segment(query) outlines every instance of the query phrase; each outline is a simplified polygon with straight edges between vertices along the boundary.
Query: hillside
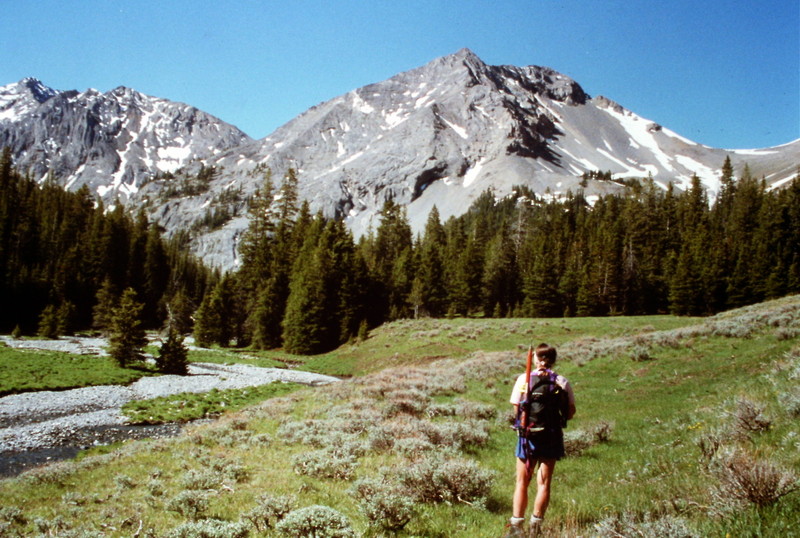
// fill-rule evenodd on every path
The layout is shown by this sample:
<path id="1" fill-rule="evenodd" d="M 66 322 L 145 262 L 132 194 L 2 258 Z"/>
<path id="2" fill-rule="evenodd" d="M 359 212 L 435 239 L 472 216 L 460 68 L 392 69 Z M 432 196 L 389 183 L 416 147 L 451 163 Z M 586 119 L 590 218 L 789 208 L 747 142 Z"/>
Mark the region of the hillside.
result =
<path id="1" fill-rule="evenodd" d="M 523 351 L 531 341 L 546 341 L 559 347 L 558 371 L 571 379 L 577 394 L 578 414 L 568 429 L 570 456 L 559 464 L 545 530 L 549 536 L 743 536 L 788 536 L 800 524 L 800 495 L 795 491 L 800 465 L 797 419 L 800 409 L 800 295 L 703 318 L 674 317 L 399 321 L 376 330 L 369 340 L 315 360 L 350 361 L 354 371 L 372 371 L 332 385 L 269 400 L 169 440 L 129 442 L 108 454 L 52 465 L 0 483 L 0 524 L 7 535 L 49 533 L 91 536 L 123 535 L 194 536 L 200 527 L 212 536 L 282 536 L 300 531 L 299 510 L 321 504 L 339 513 L 317 509 L 341 535 L 379 536 L 393 526 L 399 536 L 500 536 L 511 509 L 514 435 L 506 421 L 511 383 L 523 366 Z"/>

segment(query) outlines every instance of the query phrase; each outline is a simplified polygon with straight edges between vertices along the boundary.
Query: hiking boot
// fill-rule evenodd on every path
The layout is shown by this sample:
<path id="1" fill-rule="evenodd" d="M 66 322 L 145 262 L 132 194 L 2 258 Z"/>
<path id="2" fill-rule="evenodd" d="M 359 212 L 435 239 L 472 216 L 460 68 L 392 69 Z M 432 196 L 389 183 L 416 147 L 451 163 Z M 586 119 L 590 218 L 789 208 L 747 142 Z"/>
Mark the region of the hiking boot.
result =
<path id="1" fill-rule="evenodd" d="M 522 529 L 522 524 L 526 521 L 520 517 L 519 521 L 512 523 L 506 523 L 506 531 L 502 538 L 525 538 L 525 533 Z"/>
<path id="2" fill-rule="evenodd" d="M 529 524 L 528 538 L 538 538 L 542 532 L 541 528 L 542 526 L 543 520 L 539 518 L 531 517 Z"/>
<path id="3" fill-rule="evenodd" d="M 514 524 L 508 523 L 505 527 L 505 533 L 502 538 L 525 538 L 525 533 L 524 533 L 522 524 Z"/>

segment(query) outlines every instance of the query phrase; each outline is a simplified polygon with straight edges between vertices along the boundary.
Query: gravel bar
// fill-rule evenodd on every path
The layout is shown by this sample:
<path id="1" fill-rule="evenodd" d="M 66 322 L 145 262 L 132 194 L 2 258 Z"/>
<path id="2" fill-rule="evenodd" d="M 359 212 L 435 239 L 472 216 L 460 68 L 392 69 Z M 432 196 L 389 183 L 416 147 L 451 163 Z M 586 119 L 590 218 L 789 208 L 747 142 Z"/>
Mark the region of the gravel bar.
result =
<path id="1" fill-rule="evenodd" d="M 96 386 L 60 391 L 40 391 L 11 395 L 0 398 L 0 459 L 12 454 L 67 445 L 85 437 L 84 431 L 124 426 L 125 421 L 120 408 L 127 402 L 172 395 L 185 392 L 200 393 L 216 389 L 220 390 L 263 385 L 275 382 L 292 382 L 311 385 L 319 385 L 339 381 L 334 377 L 301 371 L 236 364 L 190 363 L 188 376 L 169 375 L 144 377 L 127 386 L 113 385 Z M 17 340 L 0 336 L 9 346 L 56 350 L 77 353 L 105 354 L 103 340 L 82 338 L 48 341 Z"/>

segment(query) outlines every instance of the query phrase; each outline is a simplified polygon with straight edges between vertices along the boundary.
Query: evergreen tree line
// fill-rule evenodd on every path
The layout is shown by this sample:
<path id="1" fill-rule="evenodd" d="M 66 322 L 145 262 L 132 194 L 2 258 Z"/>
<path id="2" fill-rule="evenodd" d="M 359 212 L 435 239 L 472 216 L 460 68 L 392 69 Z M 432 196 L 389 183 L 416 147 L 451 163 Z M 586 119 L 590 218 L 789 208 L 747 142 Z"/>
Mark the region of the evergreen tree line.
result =
<path id="1" fill-rule="evenodd" d="M 176 315 L 185 331 L 191 330 L 188 317 L 218 277 L 187 253 L 181 238 L 165 241 L 158 226 L 149 223 L 142 211 L 133 219 L 119 202 L 109 211 L 93 197 L 86 186 L 69 193 L 50 179 L 40 185 L 16 171 L 11 162 L 10 152 L 6 149 L 0 157 L 0 298 L 0 331 L 26 334 L 39 333 L 49 336 L 69 334 L 76 330 L 110 328 L 113 313 L 126 289 L 134 290 L 136 299 L 143 305 L 138 319 L 145 328 L 162 328 L 169 310 Z"/>
<path id="2" fill-rule="evenodd" d="M 662 189 L 650 179 L 627 181 L 625 194 L 606 195 L 590 205 L 580 191 L 559 200 L 541 199 L 523 187 L 501 200 L 487 190 L 464 215 L 442 222 L 434 206 L 422 233 L 414 237 L 403 207 L 390 200 L 383 206 L 378 227 L 356 241 L 342 222 L 311 214 L 308 204 L 298 202 L 296 173 L 290 170 L 277 188 L 267 169 L 263 184 L 249 202 L 249 226 L 240 243 L 241 269 L 221 277 L 205 268 L 182 248 L 186 238 L 163 241 L 160 230 L 141 213 L 132 219 L 119 203 L 109 212 L 84 188 L 70 194 L 50 180 L 41 185 L 13 170 L 8 150 L 0 160 L 0 330 L 55 335 L 88 328 L 111 328 L 124 291 L 137 305 L 135 321 L 145 328 L 161 328 L 169 314 L 176 335 L 193 330 L 198 343 L 284 349 L 293 353 L 316 353 L 331 349 L 388 320 L 420 316 L 532 317 L 672 313 L 680 315 L 703 315 L 800 291 L 800 175 L 787 187 L 770 191 L 746 169 L 736 182 L 729 159 L 723 164 L 720 193 L 712 205 L 696 176 L 688 190 Z"/>
<path id="3" fill-rule="evenodd" d="M 376 228 L 356 242 L 341 222 L 310 214 L 307 203 L 298 205 L 296 174 L 291 170 L 277 190 L 269 173 L 250 204 L 250 224 L 240 246 L 241 270 L 226 276 L 207 294 L 196 315 L 195 336 L 200 343 L 248 345 L 263 349 L 281 347 L 292 353 L 315 353 L 329 350 L 388 320 L 419 316 L 577 316 L 657 314 L 704 315 L 800 291 L 800 175 L 786 188 L 770 191 L 746 169 L 736 182 L 729 159 L 723 165 L 720 194 L 711 205 L 697 176 L 688 190 L 662 189 L 650 179 L 627 182 L 626 194 L 605 196 L 590 205 L 580 191 L 560 200 L 545 200 L 520 187 L 513 195 L 499 200 L 490 192 L 483 193 L 466 214 L 442 223 L 434 206 L 423 232 L 414 238 L 403 207 L 387 200 Z"/>

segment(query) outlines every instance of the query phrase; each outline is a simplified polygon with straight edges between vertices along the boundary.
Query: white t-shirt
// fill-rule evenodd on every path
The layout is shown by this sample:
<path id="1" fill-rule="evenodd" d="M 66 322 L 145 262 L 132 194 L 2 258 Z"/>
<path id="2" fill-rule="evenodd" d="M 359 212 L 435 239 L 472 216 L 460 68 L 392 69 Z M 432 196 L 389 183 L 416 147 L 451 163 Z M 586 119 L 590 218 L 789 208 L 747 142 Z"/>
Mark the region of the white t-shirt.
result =
<path id="1" fill-rule="evenodd" d="M 510 399 L 510 403 L 514 405 L 518 405 L 527 389 L 527 381 L 525 378 L 525 373 L 522 373 L 516 380 Z M 575 399 L 573 390 L 567 379 L 560 375 L 556 375 L 556 384 L 558 385 L 567 393 L 569 404 L 573 406 L 575 405 Z"/>

